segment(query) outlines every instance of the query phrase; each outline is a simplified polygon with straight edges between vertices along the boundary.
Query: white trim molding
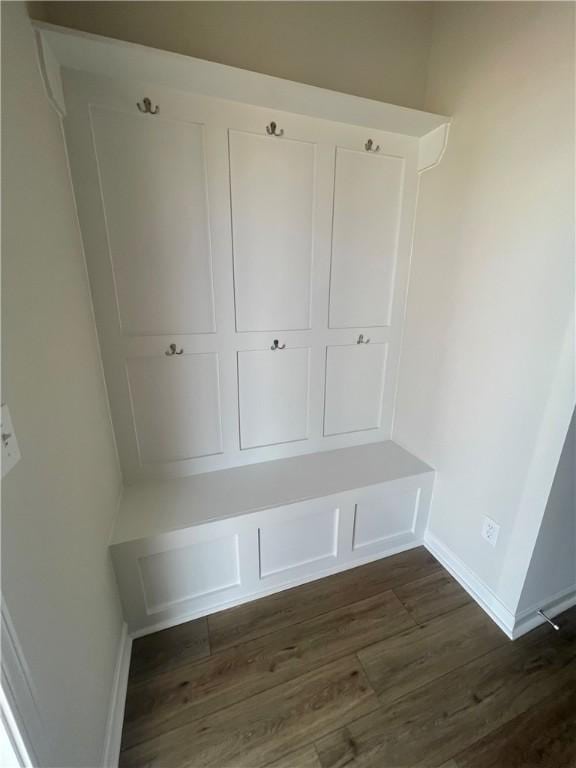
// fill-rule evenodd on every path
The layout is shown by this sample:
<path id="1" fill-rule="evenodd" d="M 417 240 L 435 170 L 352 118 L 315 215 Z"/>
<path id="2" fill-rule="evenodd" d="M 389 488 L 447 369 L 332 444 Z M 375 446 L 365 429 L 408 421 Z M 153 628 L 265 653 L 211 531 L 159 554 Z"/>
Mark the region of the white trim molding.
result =
<path id="1" fill-rule="evenodd" d="M 450 127 L 450 121 L 439 126 L 420 138 L 419 142 L 418 163 L 417 169 L 420 174 L 437 166 L 442 160 L 447 147 Z"/>
<path id="2" fill-rule="evenodd" d="M 576 606 L 576 585 L 574 585 L 546 599 L 545 601 L 519 612 L 515 617 L 515 622 L 513 632 L 513 638 L 516 639 L 529 632 L 541 624 L 545 623 L 545 619 L 537 613 L 540 610 L 544 611 L 549 618 L 555 618 L 565 611 Z M 560 623 L 560 629 L 562 629 L 561 622 Z"/>
<path id="3" fill-rule="evenodd" d="M 131 638 L 135 639 L 155 633 L 174 626 L 201 618 L 248 603 L 253 602 L 262 598 L 298 587 L 308 583 L 334 575 L 350 569 L 350 565 L 347 563 L 311 574 L 292 579 L 286 583 L 262 589 L 256 592 L 223 602 L 215 608 L 211 607 L 195 610 L 191 610 L 181 615 L 132 631 Z M 354 568 L 365 565 L 378 560 L 386 558 L 405 552 L 423 545 L 422 540 L 415 540 L 391 546 L 384 554 L 379 553 L 356 559 L 353 565 Z"/>
<path id="4" fill-rule="evenodd" d="M 1 676 L 0 709 L 22 766 L 29 768 L 52 763 L 50 756 L 54 753 L 47 728 L 42 717 L 38 703 L 38 697 L 28 667 L 6 604 L 2 599 L 1 620 Z M 121 738 L 127 690 L 132 641 L 125 622 L 122 628 L 114 674 L 101 765 L 105 768 L 117 768 L 120 752 Z"/>
<path id="5" fill-rule="evenodd" d="M 28 666 L 6 604 L 2 596 L 1 617 L 1 686 L 12 721 L 11 735 L 13 743 L 18 749 L 23 766 L 34 765 L 44 765 L 50 762 L 52 751 L 48 730 L 42 718 L 38 704 L 38 698 Z M 10 725 L 9 721 L 5 720 L 6 724 Z"/>
<path id="6" fill-rule="evenodd" d="M 419 170 L 434 166 L 439 161 L 446 143 L 449 117 L 351 95 L 204 60 L 62 27 L 43 22 L 33 21 L 40 52 L 41 67 L 50 99 L 60 111 L 64 109 L 60 71 L 61 66 L 116 79 L 120 77 L 213 97 L 356 125 L 426 139 Z"/>
<path id="7" fill-rule="evenodd" d="M 428 530 L 424 537 L 424 545 L 428 550 L 460 584 L 510 639 L 514 639 L 515 616 L 469 567 L 440 541 L 437 537 Z"/>
<path id="8" fill-rule="evenodd" d="M 106 731 L 102 762 L 103 768 L 117 768 L 119 759 L 121 744 L 121 739 L 127 691 L 132 642 L 132 638 L 128 633 L 127 624 L 123 623 L 114 675 Z"/>
<path id="9" fill-rule="evenodd" d="M 553 618 L 576 605 L 576 584 L 515 615 L 492 590 L 459 558 L 428 530 L 424 536 L 424 545 L 428 550 L 446 569 L 511 640 L 515 640 L 544 623 L 545 619 L 537 613 L 542 609 L 549 617 Z"/>
<path id="10" fill-rule="evenodd" d="M 33 768 L 34 764 L 32 760 L 13 711 L 3 687 L 0 684 L 0 756 L 6 760 L 8 765 L 16 765 L 22 768 Z"/>
<path id="11" fill-rule="evenodd" d="M 36 29 L 35 34 L 39 66 L 42 79 L 48 100 L 60 117 L 65 116 L 66 112 L 62 81 L 60 70 L 60 65 L 47 40 L 40 31 Z"/>

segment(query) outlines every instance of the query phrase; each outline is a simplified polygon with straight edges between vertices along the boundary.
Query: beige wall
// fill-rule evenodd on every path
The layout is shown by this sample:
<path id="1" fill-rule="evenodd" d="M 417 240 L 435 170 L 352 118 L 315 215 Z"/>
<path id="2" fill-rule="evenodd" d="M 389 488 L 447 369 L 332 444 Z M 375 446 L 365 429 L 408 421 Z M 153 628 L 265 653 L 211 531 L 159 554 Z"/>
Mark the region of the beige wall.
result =
<path id="1" fill-rule="evenodd" d="M 322 87 L 415 108 L 423 108 L 433 4 L 412 2 L 49 2 L 33 5 L 33 13 L 53 23 L 197 57 Z"/>
<path id="2" fill-rule="evenodd" d="M 49 741 L 36 729 L 31 735 L 42 766 L 95 766 L 100 763 L 122 621 L 107 546 L 119 495 L 120 481 L 97 346 L 86 274 L 59 117 L 48 104 L 39 72 L 32 32 L 22 3 L 2 3 L 3 147 L 2 337 L 4 386 L 1 399 L 9 404 L 22 455 L 20 463 L 5 477 L 2 486 L 2 594 L 18 635 Z"/>
<path id="3" fill-rule="evenodd" d="M 435 3 L 431 38 L 432 5 L 415 3 L 138 3 L 50 3 L 40 10 L 49 21 L 356 94 L 455 115 L 444 163 L 423 177 L 403 357 L 395 437 L 439 470 L 431 523 L 433 533 L 499 595 L 520 519 L 519 515 L 573 303 L 573 186 L 574 8 L 568 3 Z M 5 45 L 7 173 L 11 192 L 5 199 L 7 228 L 4 255 L 7 392 L 24 458 L 4 483 L 3 588 L 55 738 L 52 765 L 94 765 L 101 743 L 120 622 L 106 550 L 118 483 L 84 272 L 58 120 L 48 107 L 39 80 L 29 32 L 18 9 L 6 3 Z M 479 537 L 484 512 L 503 525 L 499 545 L 493 550 Z M 429 51 L 429 87 L 424 101 Z"/>
<path id="4" fill-rule="evenodd" d="M 445 160 L 422 179 L 397 410 L 395 438 L 438 469 L 430 530 L 514 611 L 519 597 L 514 575 L 518 574 L 520 586 L 527 570 L 522 558 L 530 556 L 570 416 L 570 401 L 558 403 L 556 433 L 543 448 L 543 435 L 553 435 L 545 421 L 560 366 L 563 342 L 574 332 L 570 315 L 574 302 L 574 7 L 569 3 L 445 3 L 436 4 L 426 107 L 454 117 Z M 498 546 L 494 550 L 479 537 L 484 513 L 502 525 Z M 540 473 L 539 487 L 530 486 L 534 473 Z"/>

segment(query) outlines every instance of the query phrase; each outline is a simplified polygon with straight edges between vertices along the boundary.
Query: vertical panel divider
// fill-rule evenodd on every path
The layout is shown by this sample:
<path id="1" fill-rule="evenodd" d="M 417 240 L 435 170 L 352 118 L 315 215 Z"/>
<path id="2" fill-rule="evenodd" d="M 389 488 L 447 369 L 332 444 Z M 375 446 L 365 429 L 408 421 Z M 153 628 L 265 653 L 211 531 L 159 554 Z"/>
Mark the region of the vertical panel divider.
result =
<path id="1" fill-rule="evenodd" d="M 234 290 L 232 260 L 232 239 L 230 209 L 229 159 L 228 140 L 228 125 L 224 115 L 212 114 L 207 133 L 207 163 L 210 170 L 209 177 L 209 185 L 213 201 L 212 233 L 213 241 L 216 320 L 218 342 L 222 397 L 222 429 L 224 453 L 236 453 L 240 450 L 237 373 L 236 353 L 237 349 L 234 310 Z"/>
<path id="2" fill-rule="evenodd" d="M 345 559 L 351 554 L 353 547 L 355 508 L 354 498 L 350 493 L 343 496 L 340 506 L 338 533 L 338 546 L 337 553 L 338 559 Z"/>
<path id="3" fill-rule="evenodd" d="M 240 573 L 240 582 L 242 590 L 246 590 L 250 591 L 259 589 L 260 579 L 260 552 L 259 529 L 256 517 L 252 516 L 242 522 L 241 529 L 238 536 L 238 554 Z"/>
<path id="4" fill-rule="evenodd" d="M 334 170 L 334 161 L 335 145 L 331 142 L 322 142 L 318 144 L 317 155 L 314 255 L 312 281 L 312 320 L 311 345 L 312 349 L 310 391 L 310 439 L 322 440 L 323 431 L 327 338 L 328 332 L 330 255 L 331 251 L 333 204 Z"/>

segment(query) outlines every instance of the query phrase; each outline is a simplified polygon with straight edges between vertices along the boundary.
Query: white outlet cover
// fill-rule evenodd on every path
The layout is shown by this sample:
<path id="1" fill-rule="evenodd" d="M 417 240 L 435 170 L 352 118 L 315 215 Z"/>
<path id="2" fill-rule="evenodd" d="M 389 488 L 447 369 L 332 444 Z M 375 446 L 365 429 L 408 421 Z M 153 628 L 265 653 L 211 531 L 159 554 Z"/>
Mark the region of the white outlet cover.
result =
<path id="1" fill-rule="evenodd" d="M 8 406 L 5 403 L 1 408 L 1 422 L 0 426 L 1 432 L 2 456 L 2 478 L 17 464 L 21 457 Z"/>
<path id="2" fill-rule="evenodd" d="M 483 520 L 482 531 L 482 535 L 484 539 L 494 547 L 496 546 L 500 529 L 500 525 L 489 517 L 484 516 Z"/>

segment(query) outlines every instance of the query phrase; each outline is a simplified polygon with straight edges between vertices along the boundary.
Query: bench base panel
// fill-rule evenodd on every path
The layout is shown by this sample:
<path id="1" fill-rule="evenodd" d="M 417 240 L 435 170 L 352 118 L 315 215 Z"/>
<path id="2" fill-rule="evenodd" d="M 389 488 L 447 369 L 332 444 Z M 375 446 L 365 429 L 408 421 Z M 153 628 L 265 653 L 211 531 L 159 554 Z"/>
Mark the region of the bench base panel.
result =
<path id="1" fill-rule="evenodd" d="M 247 514 L 113 545 L 111 550 L 126 619 L 132 636 L 139 636 L 191 620 L 421 545 L 428 516 L 434 473 L 429 472 L 364 488 Z"/>

